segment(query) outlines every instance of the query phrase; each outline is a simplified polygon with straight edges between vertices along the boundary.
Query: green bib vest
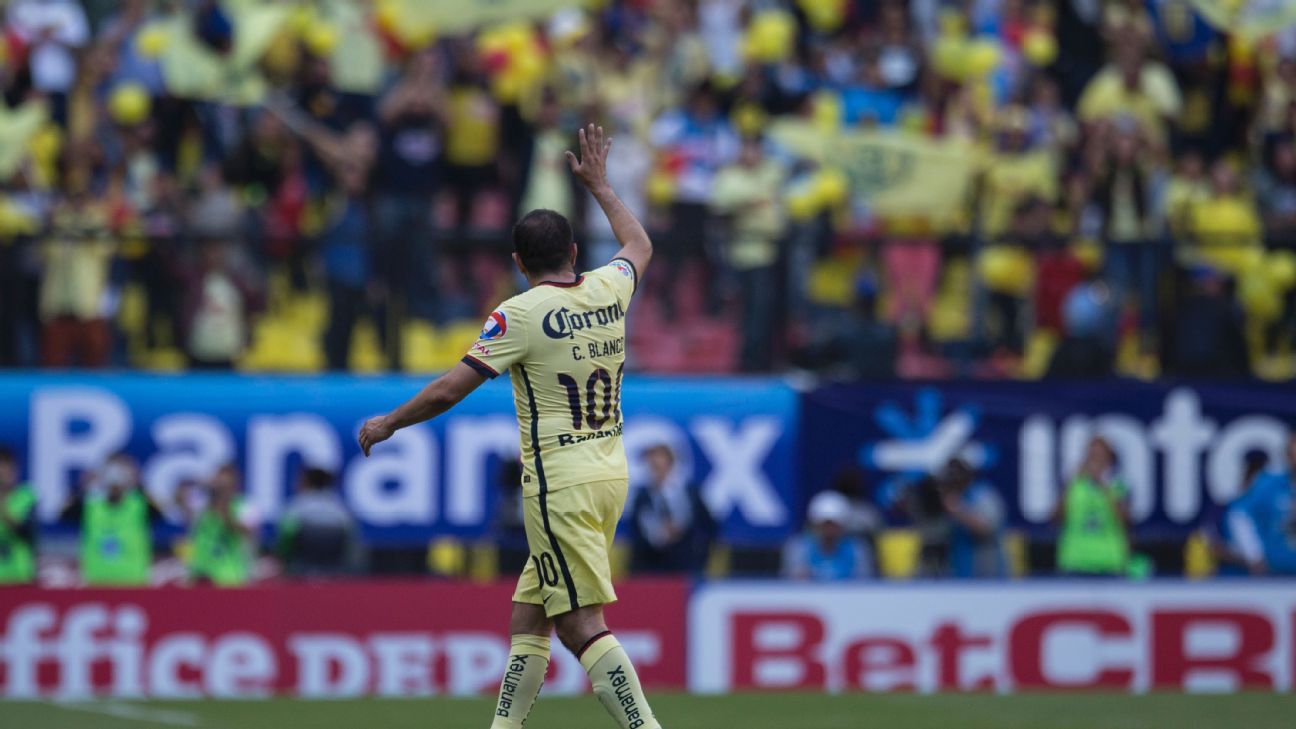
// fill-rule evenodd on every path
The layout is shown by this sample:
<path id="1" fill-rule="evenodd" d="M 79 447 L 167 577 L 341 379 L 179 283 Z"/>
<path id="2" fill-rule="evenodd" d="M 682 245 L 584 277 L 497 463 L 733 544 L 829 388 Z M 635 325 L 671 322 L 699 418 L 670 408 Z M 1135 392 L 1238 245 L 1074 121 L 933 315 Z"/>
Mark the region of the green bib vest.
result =
<path id="1" fill-rule="evenodd" d="M 152 553 L 152 540 L 147 501 L 139 491 L 132 491 L 125 494 L 117 504 L 112 504 L 104 495 L 87 496 L 84 503 L 81 550 L 81 566 L 83 579 L 87 585 L 110 585 L 117 586 L 148 585 Z"/>
<path id="2" fill-rule="evenodd" d="M 234 586 L 246 583 L 250 577 L 252 565 L 252 555 L 250 546 L 242 534 L 226 525 L 223 519 L 213 511 L 203 511 L 194 523 L 192 533 L 192 553 L 190 567 L 191 574 L 197 578 L 205 578 L 219 586 Z M 231 511 L 237 514 L 243 504 L 240 498 L 231 503 Z"/>
<path id="3" fill-rule="evenodd" d="M 5 520 L 0 520 L 0 584 L 17 584 L 34 582 L 36 574 L 36 566 L 34 552 L 32 545 L 15 533 Z M 6 513 L 9 520 L 15 523 L 21 523 L 27 520 L 35 506 L 36 498 L 34 490 L 27 484 L 20 484 L 11 490 L 0 502 L 0 509 Z"/>
<path id="4" fill-rule="evenodd" d="M 1104 487 L 1085 477 L 1077 477 L 1065 494 L 1065 518 L 1057 548 L 1057 568 L 1063 572 L 1101 574 L 1123 574 L 1129 562 L 1129 546 L 1124 527 L 1112 498 Z M 1125 487 L 1118 483 L 1111 487 L 1123 498 Z"/>

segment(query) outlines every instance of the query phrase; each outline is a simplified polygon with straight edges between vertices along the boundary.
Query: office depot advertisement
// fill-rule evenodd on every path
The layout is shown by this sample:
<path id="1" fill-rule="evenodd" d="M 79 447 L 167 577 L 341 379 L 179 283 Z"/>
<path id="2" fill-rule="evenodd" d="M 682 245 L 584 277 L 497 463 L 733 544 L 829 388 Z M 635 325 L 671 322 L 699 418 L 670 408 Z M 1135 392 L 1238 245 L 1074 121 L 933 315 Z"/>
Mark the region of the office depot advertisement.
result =
<path id="1" fill-rule="evenodd" d="M 512 586 L 405 580 L 322 583 L 274 583 L 246 588 L 58 589 L 2 588 L 0 596 L 0 698 L 81 698 L 94 695 L 166 698 L 256 698 L 278 695 L 313 697 L 476 695 L 496 692 L 508 654 Z M 688 585 L 682 580 L 647 580 L 618 585 L 622 601 L 607 611 L 647 687 L 680 688 L 684 683 L 684 619 Z M 588 678 L 577 660 L 555 641 L 546 694 L 570 694 L 588 690 Z"/>

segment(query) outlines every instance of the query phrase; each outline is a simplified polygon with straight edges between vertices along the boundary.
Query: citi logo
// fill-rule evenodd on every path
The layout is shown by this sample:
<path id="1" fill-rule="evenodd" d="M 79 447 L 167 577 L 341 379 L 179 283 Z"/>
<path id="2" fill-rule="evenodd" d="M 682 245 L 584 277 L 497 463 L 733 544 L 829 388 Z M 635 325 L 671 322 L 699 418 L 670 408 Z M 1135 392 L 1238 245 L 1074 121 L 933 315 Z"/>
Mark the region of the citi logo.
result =
<path id="1" fill-rule="evenodd" d="M 624 310 L 618 302 L 607 307 L 591 311 L 573 312 L 565 307 L 549 311 L 542 320 L 542 328 L 546 335 L 553 339 L 574 338 L 575 332 L 600 326 L 605 326 L 624 318 Z"/>

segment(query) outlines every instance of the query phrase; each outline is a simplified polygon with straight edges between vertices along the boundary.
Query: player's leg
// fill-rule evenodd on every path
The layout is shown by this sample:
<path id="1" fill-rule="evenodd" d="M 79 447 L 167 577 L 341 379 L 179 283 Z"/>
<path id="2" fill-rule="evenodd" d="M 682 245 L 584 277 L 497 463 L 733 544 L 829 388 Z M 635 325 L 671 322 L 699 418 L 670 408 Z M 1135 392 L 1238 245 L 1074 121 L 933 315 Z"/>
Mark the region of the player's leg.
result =
<path id="1" fill-rule="evenodd" d="M 498 696 L 491 729 L 521 729 L 538 696 L 550 663 L 550 636 L 553 628 L 552 623 L 545 613 L 540 592 L 540 578 L 532 561 L 528 561 L 516 587 L 510 622 L 511 645 Z"/>
<path id="2" fill-rule="evenodd" d="M 592 605 L 555 616 L 554 621 L 560 641 L 575 654 L 588 674 L 596 696 L 621 729 L 661 729 L 646 699 L 635 669 L 624 649 L 606 625 L 601 605 Z"/>
<path id="3" fill-rule="evenodd" d="M 622 729 L 660 729 L 646 699 L 635 669 L 628 656 L 605 622 L 602 606 L 617 600 L 612 586 L 609 555 L 626 497 L 627 483 L 623 480 L 591 484 L 571 489 L 571 493 L 556 498 L 558 509 L 551 519 L 576 589 L 576 606 L 552 616 L 560 641 L 578 657 L 589 676 L 596 696 Z"/>

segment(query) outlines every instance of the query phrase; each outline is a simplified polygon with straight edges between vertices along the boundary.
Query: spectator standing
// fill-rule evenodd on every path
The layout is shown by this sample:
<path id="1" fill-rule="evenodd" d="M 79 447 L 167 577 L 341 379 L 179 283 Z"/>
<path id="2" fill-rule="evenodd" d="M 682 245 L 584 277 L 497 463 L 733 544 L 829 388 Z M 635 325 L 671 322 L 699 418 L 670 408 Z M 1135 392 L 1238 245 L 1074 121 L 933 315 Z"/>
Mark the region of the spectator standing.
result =
<path id="1" fill-rule="evenodd" d="M 709 83 L 700 83 L 690 91 L 685 106 L 668 111 L 653 123 L 650 133 L 651 142 L 661 155 L 663 165 L 676 171 L 674 197 L 670 210 L 670 234 L 657 239 L 664 266 L 658 277 L 669 286 L 673 285 L 687 263 L 705 259 L 708 214 L 716 173 L 737 155 L 739 140 L 728 118 L 722 113 L 714 90 Z M 674 316 L 669 289 L 666 300 L 668 316 Z"/>
<path id="2" fill-rule="evenodd" d="M 323 576 L 345 574 L 354 570 L 359 543 L 356 524 L 334 485 L 334 475 L 328 471 L 317 467 L 306 467 L 299 475 L 295 492 L 286 507 L 277 527 L 277 551 L 283 561 L 286 574 L 298 576 Z"/>
<path id="3" fill-rule="evenodd" d="M 331 186 L 324 202 L 326 222 L 320 240 L 330 302 L 329 321 L 324 336 L 324 347 L 327 366 L 334 370 L 345 370 L 348 365 L 353 333 L 361 315 L 368 309 L 378 314 L 380 338 L 385 340 L 390 333 L 386 329 L 386 307 L 379 302 L 381 284 L 370 276 L 373 269 L 372 232 L 368 201 L 369 179 L 378 149 L 377 135 L 374 126 L 366 121 L 355 121 L 340 135 L 293 109 L 280 108 L 275 110 L 295 131 L 303 136 L 324 164 L 331 177 Z"/>
<path id="4" fill-rule="evenodd" d="M 780 195 L 786 176 L 782 165 L 766 156 L 763 141 L 758 137 L 748 137 L 743 140 L 736 162 L 721 169 L 715 177 L 712 198 L 712 209 L 729 220 L 726 252 L 727 264 L 736 276 L 742 308 L 742 338 L 740 364 L 744 371 L 764 370 L 771 366 L 778 288 L 777 264 L 779 257 L 779 245 L 786 233 L 787 224 Z"/>
<path id="5" fill-rule="evenodd" d="M 191 553 L 189 566 L 191 579 L 199 583 L 208 583 L 220 586 L 238 586 L 250 581 L 255 553 L 256 533 L 259 523 L 255 510 L 239 496 L 240 475 L 236 466 L 229 464 L 218 468 L 206 488 L 206 503 L 197 511 L 193 510 L 192 499 L 186 493 L 180 501 L 190 524 Z"/>
<path id="6" fill-rule="evenodd" d="M 0 585 L 32 583 L 36 577 L 35 544 L 35 515 L 36 495 L 30 484 L 20 482 L 18 464 L 15 454 L 7 448 L 0 446 Z"/>
<path id="7" fill-rule="evenodd" d="M 1113 373 L 1115 355 L 1113 344 L 1115 337 L 1115 319 L 1110 302 L 1111 296 L 1105 283 L 1094 281 L 1076 287 L 1067 295 L 1063 305 L 1064 335 L 1050 361 L 1046 376 L 1051 379 L 1094 380 L 1110 377 Z"/>
<path id="8" fill-rule="evenodd" d="M 1296 247 L 1296 139 L 1289 134 L 1271 141 L 1268 165 L 1259 176 L 1258 201 L 1265 212 L 1264 220 L 1267 236 L 1273 243 L 1286 248 Z"/>
<path id="9" fill-rule="evenodd" d="M 781 571 L 784 577 L 803 580 L 833 581 L 866 578 L 874 575 L 872 552 L 863 540 L 848 535 L 846 529 L 850 519 L 851 507 L 848 499 L 834 490 L 817 493 L 811 500 L 808 507 L 806 532 L 792 538 L 784 548 Z"/>
<path id="10" fill-rule="evenodd" d="M 1137 122 L 1131 117 L 1121 116 L 1109 125 L 1103 126 L 1092 135 L 1091 172 L 1096 182 L 1093 192 L 1094 202 L 1103 215 L 1107 276 L 1118 300 L 1134 305 L 1140 332 L 1146 340 L 1150 336 L 1157 317 L 1158 291 L 1163 251 L 1159 239 L 1162 216 L 1153 194 L 1154 169 L 1150 169 L 1147 140 L 1141 135 Z"/>
<path id="11" fill-rule="evenodd" d="M 1249 377 L 1251 373 L 1249 351 L 1245 337 L 1243 311 L 1232 296 L 1223 274 L 1209 267 L 1199 266 L 1187 272 L 1188 292 L 1177 304 L 1174 320 L 1166 327 L 1162 370 L 1168 375 L 1187 378 L 1232 379 Z"/>
<path id="12" fill-rule="evenodd" d="M 1128 487 L 1115 473 L 1116 463 L 1115 451 L 1103 437 L 1094 437 L 1089 442 L 1080 468 L 1067 487 L 1056 518 L 1061 527 L 1057 545 L 1057 570 L 1063 574 L 1090 576 L 1122 576 L 1129 567 L 1130 553 L 1128 530 Z"/>
<path id="13" fill-rule="evenodd" d="M 700 573 L 705 566 L 716 529 L 715 523 L 695 484 L 688 482 L 676 467 L 676 457 L 668 445 L 660 444 L 648 448 L 643 455 L 649 471 L 649 481 L 637 490 L 631 509 L 631 522 L 634 526 L 631 568 L 637 574 L 660 573 Z"/>
<path id="14" fill-rule="evenodd" d="M 109 275 L 116 247 L 109 225 L 109 214 L 105 205 L 92 199 L 86 187 L 89 170 L 76 164 L 65 181 L 65 196 L 53 211 L 50 231 L 42 248 L 43 267 L 39 297 L 40 312 L 43 323 L 42 346 L 42 364 L 48 367 L 101 367 L 108 364 L 112 338 L 109 319 L 115 308 Z"/>
<path id="15" fill-rule="evenodd" d="M 427 319 L 435 318 L 439 252 L 437 241 L 433 239 L 432 208 L 434 199 L 441 188 L 445 108 L 439 57 L 435 49 L 426 49 L 411 57 L 402 76 L 383 97 L 378 106 L 379 148 L 374 178 L 374 210 L 377 242 L 383 254 L 383 276 L 410 314 Z"/>
<path id="16" fill-rule="evenodd" d="M 1125 115 L 1132 115 L 1143 132 L 1144 138 L 1157 147 L 1165 147 L 1169 132 L 1168 125 L 1180 115 L 1182 100 L 1178 84 L 1172 72 L 1164 64 L 1145 59 L 1143 55 L 1143 43 L 1135 39 L 1125 38 L 1117 41 L 1113 60 L 1090 80 L 1078 102 L 1077 111 L 1080 121 L 1090 125 Z"/>
<path id="17" fill-rule="evenodd" d="M 33 89 L 51 95 L 55 119 L 65 119 L 67 96 L 76 80 L 77 66 L 76 53 L 90 41 L 90 27 L 81 3 L 74 0 L 16 0 L 7 7 L 7 27 L 28 49 L 28 63 Z"/>
<path id="18" fill-rule="evenodd" d="M 132 456 L 122 453 L 113 456 L 97 471 L 83 480 L 82 491 L 65 507 L 61 520 L 81 524 L 81 573 L 84 584 L 94 586 L 141 586 L 149 584 L 153 550 L 152 526 L 163 518 L 160 509 L 145 493 L 140 483 L 138 466 Z"/>
<path id="19" fill-rule="evenodd" d="M 1225 512 L 1231 538 L 1252 574 L 1296 575 L 1296 434 L 1292 434 L 1287 444 L 1287 464 L 1284 470 L 1267 472 L 1258 476 L 1251 487 Z"/>
<path id="20" fill-rule="evenodd" d="M 499 181 L 497 161 L 501 147 L 501 108 L 488 91 L 476 50 L 471 47 L 462 47 L 455 54 L 455 69 L 446 100 L 445 165 L 446 182 L 455 196 L 455 239 L 462 247 L 465 243 L 480 194 Z"/>
<path id="21" fill-rule="evenodd" d="M 1230 275 L 1239 282 L 1248 274 L 1255 255 L 1262 247 L 1263 224 L 1253 198 L 1244 190 L 1236 165 L 1228 159 L 1221 159 L 1214 164 L 1211 171 L 1211 195 L 1194 206 L 1191 231 L 1198 254 L 1204 263 Z"/>
<path id="22" fill-rule="evenodd" d="M 198 369 L 231 369 L 247 348 L 250 312 L 254 298 L 250 284 L 230 266 L 228 259 L 228 245 L 222 241 L 212 240 L 202 246 L 200 267 L 186 293 L 185 344 L 191 367 Z"/>
<path id="23" fill-rule="evenodd" d="M 575 217 L 576 183 L 570 173 L 565 153 L 571 145 L 571 133 L 560 126 L 560 108 L 554 95 L 550 92 L 543 92 L 536 120 L 529 168 L 523 178 L 519 207 L 512 213 L 519 217 L 533 209 L 551 209 L 569 218 Z"/>

